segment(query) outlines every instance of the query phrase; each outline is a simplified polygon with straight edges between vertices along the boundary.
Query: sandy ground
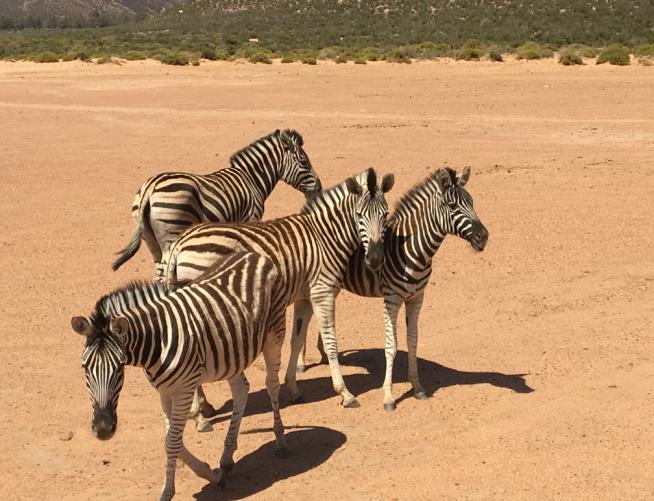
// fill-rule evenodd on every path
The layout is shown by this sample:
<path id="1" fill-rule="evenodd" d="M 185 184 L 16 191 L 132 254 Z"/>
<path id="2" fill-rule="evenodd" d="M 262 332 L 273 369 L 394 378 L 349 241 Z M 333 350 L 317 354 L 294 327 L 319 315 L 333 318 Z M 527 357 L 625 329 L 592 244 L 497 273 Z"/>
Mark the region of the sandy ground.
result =
<path id="1" fill-rule="evenodd" d="M 439 252 L 422 316 L 419 350 L 423 383 L 432 396 L 427 402 L 412 399 L 406 379 L 406 342 L 401 324 L 395 395 L 401 400 L 393 414 L 382 411 L 383 333 L 382 302 L 341 294 L 337 307 L 338 333 L 346 380 L 363 407 L 343 410 L 331 389 L 328 368 L 316 366 L 300 378 L 308 403 L 287 407 L 287 393 L 282 393 L 291 457 L 275 460 L 261 362 L 247 372 L 253 386 L 235 468 L 224 490 L 209 487 L 184 467 L 177 472 L 177 499 L 459 499 L 652 499 L 654 495 L 654 389 L 654 255 L 654 69 L 637 66 L 622 68 L 606 66 L 563 67 L 552 61 L 528 63 L 441 63 L 302 66 L 219 63 L 177 69 L 148 62 L 117 65 L 0 63 L 0 291 L 0 402 L 0 490 L 3 499 L 157 499 L 164 475 L 163 424 L 158 397 L 139 370 L 129 367 L 119 407 L 119 429 L 112 441 L 98 442 L 89 431 L 91 410 L 80 364 L 82 341 L 70 328 L 70 316 L 89 313 L 98 296 L 131 279 L 151 276 L 153 266 L 145 248 L 117 274 L 109 271 L 113 253 L 125 244 L 132 229 L 129 213 L 133 194 L 146 177 L 164 170 L 214 171 L 225 166 L 231 153 L 277 128 L 294 127 L 303 133 L 307 150 L 326 187 L 370 165 L 397 174 L 391 202 L 436 166 L 473 166 L 469 188 L 491 239 L 482 255 L 451 236 Z M 185 440 L 192 451 L 217 466 L 225 431 L 223 412 L 212 434 L 196 434 L 189 424 Z M 301 207 L 302 196 L 281 185 L 267 203 L 266 218 L 288 214 Z M 226 401 L 227 385 L 216 384 L 206 389 L 216 405 Z M 315 327 L 311 327 L 309 361 L 317 361 Z"/>

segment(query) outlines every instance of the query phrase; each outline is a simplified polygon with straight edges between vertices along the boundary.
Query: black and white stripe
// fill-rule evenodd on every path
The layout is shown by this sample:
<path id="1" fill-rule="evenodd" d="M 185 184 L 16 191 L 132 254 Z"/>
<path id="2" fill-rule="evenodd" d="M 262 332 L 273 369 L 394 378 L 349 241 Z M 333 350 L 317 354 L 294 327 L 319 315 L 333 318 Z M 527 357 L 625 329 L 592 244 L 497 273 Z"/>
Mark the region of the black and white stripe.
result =
<path id="1" fill-rule="evenodd" d="M 208 175 L 197 175 L 177 172 L 159 174 L 147 180 L 136 194 L 132 208 L 132 216 L 135 228 L 129 243 L 119 254 L 112 267 L 116 270 L 137 252 L 143 238 L 153 256 L 157 270 L 156 278 L 160 278 L 162 257 L 168 252 L 170 246 L 185 229 L 194 224 L 202 222 L 244 222 L 261 220 L 266 200 L 280 179 L 310 197 L 321 190 L 321 184 L 303 147 L 303 139 L 298 132 L 291 130 L 277 130 L 234 154 L 231 158 L 229 167 Z"/>
<path id="2" fill-rule="evenodd" d="M 356 405 L 356 401 L 345 385 L 338 365 L 335 326 L 334 301 L 340 290 L 350 256 L 362 242 L 364 260 L 369 266 L 379 268 L 383 261 L 383 237 L 387 220 L 388 208 L 384 194 L 392 188 L 393 175 L 386 175 L 379 187 L 375 170 L 371 168 L 318 195 L 308 202 L 301 213 L 272 221 L 236 225 L 224 224 L 201 224 L 188 229 L 171 248 L 165 270 L 165 281 L 171 286 L 193 280 L 205 269 L 235 251 L 253 251 L 271 258 L 279 272 L 282 301 L 287 305 L 297 302 L 311 305 L 315 311 L 331 370 L 334 390 L 341 395 L 345 406 Z M 300 398 L 293 365 L 286 374 L 293 401 Z M 292 345 L 296 359 L 302 344 L 297 342 L 307 326 L 296 322 Z"/>
<path id="3" fill-rule="evenodd" d="M 117 423 L 117 405 L 124 378 L 124 365 L 142 367 L 153 387 L 159 391 L 167 429 L 165 445 L 167 456 L 166 479 L 161 499 L 170 499 L 174 494 L 174 480 L 177 457 L 181 459 L 198 475 L 212 482 L 220 482 L 224 473 L 231 469 L 241 420 L 246 406 L 249 386 L 243 372 L 263 352 L 267 369 L 266 385 L 272 404 L 277 451 L 282 457 L 287 454 L 283 425 L 279 413 L 279 372 L 285 329 L 285 303 L 281 300 L 278 272 L 271 259 L 252 253 L 238 253 L 226 259 L 221 268 L 208 270 L 197 282 L 171 291 L 160 283 L 135 283 L 101 298 L 90 318 L 76 317 L 72 319 L 73 329 L 87 338 L 82 360 L 93 407 L 92 429 L 98 438 L 106 440 L 113 436 Z M 222 469 L 217 473 L 189 452 L 183 444 L 183 431 L 192 404 L 194 392 L 199 384 L 227 379 L 232 392 L 234 408 L 220 463 Z"/>
<path id="4" fill-rule="evenodd" d="M 488 232 L 479 219 L 473 207 L 473 199 L 464 187 L 470 176 L 470 167 L 465 167 L 460 178 L 452 168 L 439 169 L 409 191 L 397 204 L 386 231 L 384 264 L 376 273 L 365 266 L 362 248 L 352 255 L 343 283 L 345 289 L 362 296 L 384 297 L 386 344 L 385 342 L 386 368 L 384 384 L 384 408 L 391 411 L 396 407 L 392 394 L 392 379 L 393 363 L 397 348 L 397 318 L 400 307 L 405 304 L 409 369 L 409 380 L 413 387 L 416 398 L 423 399 L 427 397 L 420 382 L 417 367 L 418 318 L 432 269 L 432 259 L 447 234 L 453 234 L 469 242 L 474 250 L 483 251 L 488 238 Z M 301 371 L 305 368 L 303 352 L 297 365 Z M 295 316 L 306 316 L 306 312 L 301 312 Z"/>

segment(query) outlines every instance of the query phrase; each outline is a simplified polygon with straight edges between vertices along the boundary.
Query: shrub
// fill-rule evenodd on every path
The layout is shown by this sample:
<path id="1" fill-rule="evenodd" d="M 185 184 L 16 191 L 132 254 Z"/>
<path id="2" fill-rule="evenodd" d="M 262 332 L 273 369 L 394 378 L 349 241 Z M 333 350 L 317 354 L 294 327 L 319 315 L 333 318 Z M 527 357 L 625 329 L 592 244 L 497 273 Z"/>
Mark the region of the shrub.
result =
<path id="1" fill-rule="evenodd" d="M 318 59 L 323 60 L 334 60 L 342 54 L 342 49 L 339 47 L 329 47 L 321 49 L 318 53 Z"/>
<path id="2" fill-rule="evenodd" d="M 335 60 L 336 63 L 339 64 L 347 63 L 348 61 L 347 55 L 341 54 Z"/>
<path id="3" fill-rule="evenodd" d="M 189 58 L 186 54 L 179 52 L 170 52 L 159 55 L 157 58 L 163 64 L 171 65 L 184 66 L 189 64 Z"/>
<path id="4" fill-rule="evenodd" d="M 582 65 L 584 64 L 582 59 L 574 50 L 570 49 L 565 49 L 559 52 L 559 63 L 566 66 L 575 65 Z"/>
<path id="5" fill-rule="evenodd" d="M 228 50 L 224 49 L 219 49 L 215 51 L 215 60 L 220 60 L 225 61 L 229 59 L 230 57 Z"/>
<path id="6" fill-rule="evenodd" d="M 389 51 L 386 55 L 386 61 L 393 63 L 401 63 L 410 64 L 411 60 L 405 52 L 404 48 L 400 47 L 401 48 L 395 48 Z"/>
<path id="7" fill-rule="evenodd" d="M 456 51 L 455 55 L 457 59 L 464 60 L 479 60 L 483 56 L 485 52 L 482 44 L 479 40 L 475 39 L 468 39 L 460 49 Z"/>
<path id="8" fill-rule="evenodd" d="M 596 58 L 600 51 L 598 49 L 581 44 L 572 44 L 569 48 L 573 50 L 578 56 L 585 58 Z"/>
<path id="9" fill-rule="evenodd" d="M 317 64 L 316 58 L 311 56 L 306 56 L 301 59 L 302 64 L 315 65 Z"/>
<path id="10" fill-rule="evenodd" d="M 289 54 L 286 54 L 282 57 L 281 62 L 282 63 L 286 64 L 288 63 L 292 63 L 296 61 L 296 60 L 293 55 Z"/>
<path id="11" fill-rule="evenodd" d="M 201 50 L 200 57 L 204 59 L 214 61 L 217 59 L 217 55 L 215 49 L 210 47 L 206 47 Z"/>
<path id="12" fill-rule="evenodd" d="M 96 61 L 96 64 L 112 64 L 121 65 L 120 60 L 116 58 L 109 55 L 99 57 Z"/>
<path id="13" fill-rule="evenodd" d="M 654 44 L 648 44 L 646 45 L 642 45 L 634 47 L 633 52 L 633 53 L 636 57 L 653 56 L 654 56 Z"/>
<path id="14" fill-rule="evenodd" d="M 516 53 L 517 59 L 535 60 L 536 59 L 548 58 L 553 56 L 553 51 L 548 46 L 544 45 L 540 45 L 537 43 L 532 41 L 528 41 L 516 49 Z"/>
<path id="15" fill-rule="evenodd" d="M 122 54 L 121 55 L 122 58 L 130 61 L 139 60 L 144 60 L 148 58 L 147 52 L 143 51 L 130 50 Z"/>
<path id="16" fill-rule="evenodd" d="M 360 49 L 357 53 L 357 57 L 363 59 L 371 61 L 376 61 L 380 60 L 382 56 L 381 52 L 378 48 L 374 47 L 365 47 L 367 48 Z"/>
<path id="17" fill-rule="evenodd" d="M 256 52 L 251 55 L 248 60 L 252 63 L 257 63 L 272 64 L 272 60 L 269 52 L 259 51 L 261 52 Z"/>
<path id="18" fill-rule="evenodd" d="M 368 63 L 367 62 L 366 59 L 359 57 L 358 57 L 354 59 L 354 64 L 360 64 L 364 65 Z"/>
<path id="19" fill-rule="evenodd" d="M 442 57 L 450 57 L 454 55 L 454 52 L 450 45 L 443 43 L 437 43 L 428 41 L 412 46 L 417 58 L 424 59 L 434 59 Z"/>
<path id="20" fill-rule="evenodd" d="M 608 62 L 613 65 L 630 65 L 630 59 L 629 50 L 621 44 L 611 44 L 599 54 L 597 59 L 596 64 L 602 64 Z"/>
<path id="21" fill-rule="evenodd" d="M 494 45 L 489 48 L 489 59 L 492 61 L 499 62 L 503 62 L 502 50 L 496 45 Z"/>
<path id="22" fill-rule="evenodd" d="M 49 51 L 44 52 L 36 53 L 29 59 L 35 62 L 42 63 L 50 63 L 59 62 L 60 59 L 59 56 Z"/>

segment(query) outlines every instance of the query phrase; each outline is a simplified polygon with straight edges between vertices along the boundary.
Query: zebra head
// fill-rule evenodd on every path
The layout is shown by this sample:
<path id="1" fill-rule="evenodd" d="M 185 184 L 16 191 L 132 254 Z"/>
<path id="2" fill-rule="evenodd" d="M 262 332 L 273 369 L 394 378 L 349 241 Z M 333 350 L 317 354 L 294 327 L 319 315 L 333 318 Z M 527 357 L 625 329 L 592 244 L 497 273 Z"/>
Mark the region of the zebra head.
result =
<path id="1" fill-rule="evenodd" d="M 393 188 L 394 180 L 393 174 L 387 174 L 383 177 L 381 186 L 377 186 L 377 174 L 372 167 L 359 176 L 348 178 L 346 182 L 347 190 L 357 197 L 355 207 L 357 231 L 365 253 L 365 263 L 370 270 L 377 270 L 382 266 L 384 258 L 384 236 L 386 232 L 388 216 L 388 205 L 384 195 Z"/>
<path id="2" fill-rule="evenodd" d="M 282 131 L 277 131 L 282 150 L 282 157 L 280 165 L 280 176 L 282 180 L 304 194 L 307 199 L 323 190 L 320 180 L 313 168 L 308 156 L 303 148 L 303 137 L 296 131 L 287 129 Z"/>
<path id="3" fill-rule="evenodd" d="M 85 372 L 86 384 L 90 394 L 93 410 L 91 430 L 99 440 L 108 440 L 114 435 L 117 425 L 117 408 L 118 398 L 123 385 L 124 377 L 124 368 L 127 360 L 124 341 L 128 326 L 126 318 L 115 318 L 108 322 L 101 315 L 91 316 L 91 323 L 85 317 L 73 317 L 71 321 L 73 330 L 87 339 L 82 357 L 82 366 Z"/>
<path id="4" fill-rule="evenodd" d="M 438 205 L 439 221 L 444 230 L 448 233 L 454 234 L 469 242 L 475 251 L 483 251 L 487 242 L 489 234 L 474 210 L 472 197 L 464 187 L 469 179 L 471 172 L 470 167 L 466 166 L 463 170 L 461 176 L 457 177 L 456 172 L 450 168 L 439 169 L 436 174 L 435 179 L 438 185 L 440 193 L 440 199 Z"/>

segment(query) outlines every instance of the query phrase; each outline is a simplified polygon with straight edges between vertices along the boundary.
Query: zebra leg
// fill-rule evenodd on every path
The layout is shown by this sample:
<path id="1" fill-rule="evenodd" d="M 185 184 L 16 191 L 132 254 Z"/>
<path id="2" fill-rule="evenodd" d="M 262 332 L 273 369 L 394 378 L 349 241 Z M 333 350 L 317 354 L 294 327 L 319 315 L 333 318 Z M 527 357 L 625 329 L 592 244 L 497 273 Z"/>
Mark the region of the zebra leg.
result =
<path id="1" fill-rule="evenodd" d="M 279 372 L 281 364 L 281 352 L 284 336 L 283 330 L 281 334 L 273 335 L 269 335 L 265 343 L 263 350 L 267 373 L 266 380 L 266 386 L 271 402 L 274 422 L 273 427 L 276 440 L 276 446 L 275 455 L 280 458 L 286 458 L 288 455 L 288 448 L 284 433 L 284 426 L 280 416 L 279 405 L 279 393 L 280 387 L 279 376 Z"/>
<path id="2" fill-rule="evenodd" d="M 420 382 L 417 366 L 418 321 L 420 312 L 424 298 L 424 294 L 420 294 L 405 302 L 405 309 L 407 329 L 408 363 L 408 377 L 413 387 L 415 399 L 424 400 L 428 398 Z"/>
<path id="3" fill-rule="evenodd" d="M 249 383 L 246 378 L 244 372 L 229 379 L 228 380 L 233 400 L 233 411 L 228 432 L 226 436 L 224 445 L 225 447 L 220 460 L 220 469 L 226 474 L 230 472 L 234 465 L 233 455 L 237 448 L 238 436 L 241 422 L 247 402 L 249 389 Z"/>
<path id="4" fill-rule="evenodd" d="M 342 396 L 342 406 L 350 408 L 359 407 L 359 404 L 355 397 L 350 393 L 346 386 L 342 376 L 338 359 L 338 353 L 337 342 L 335 332 L 335 295 L 330 291 L 326 293 L 322 292 L 312 293 L 312 297 L 311 301 L 318 324 L 324 347 L 328 358 L 334 390 Z"/>
<path id="5" fill-rule="evenodd" d="M 197 432 L 209 432 L 213 430 L 213 426 L 205 416 L 210 415 L 214 408 L 207 401 L 201 385 L 195 390 L 193 400 L 189 415 L 189 417 L 195 420 Z"/>
<path id="6" fill-rule="evenodd" d="M 184 463 L 198 476 L 207 480 L 213 483 L 220 483 L 222 474 L 214 472 L 208 464 L 200 460 L 189 451 L 186 448 L 182 441 L 180 448 L 178 458 Z M 168 433 L 170 429 L 170 424 L 172 417 L 173 402 L 170 396 L 160 395 L 162 407 L 164 412 L 166 427 L 166 432 Z"/>
<path id="7" fill-rule="evenodd" d="M 386 366 L 385 377 L 383 385 L 384 393 L 384 410 L 389 411 L 395 410 L 396 404 L 392 392 L 392 386 L 393 366 L 397 348 L 397 318 L 401 302 L 397 303 L 391 300 L 385 299 L 385 309 L 384 313 L 385 321 L 385 350 Z"/>
<path id="8" fill-rule="evenodd" d="M 306 368 L 305 358 L 306 354 L 306 336 L 308 325 L 313 314 L 311 303 L 309 300 L 299 300 L 294 303 L 293 329 L 293 336 L 291 340 L 291 357 L 287 371 L 285 382 L 289 384 L 291 368 L 293 373 L 301 373 L 305 372 Z M 299 390 L 297 390 L 297 396 L 301 397 Z M 295 402 L 297 400 L 292 398 L 290 399 Z M 293 385 L 295 382 L 295 378 L 293 378 Z M 303 343 L 298 347 L 299 342 Z M 297 352 L 297 356 L 293 355 Z"/>
<path id="9" fill-rule="evenodd" d="M 301 300 L 294 303 L 293 334 L 291 340 L 291 352 L 285 378 L 285 382 L 290 392 L 290 401 L 296 403 L 301 401 L 302 397 L 301 393 L 297 385 L 296 377 L 296 373 L 300 372 L 298 366 L 298 359 L 306 340 L 307 327 L 313 312 L 310 301 L 305 300 Z M 302 372 L 304 371 L 304 360 L 302 360 Z"/>
<path id="10" fill-rule="evenodd" d="M 160 501 L 168 501 L 172 499 L 175 493 L 175 474 L 177 458 L 182 459 L 195 473 L 212 482 L 220 483 L 221 475 L 212 471 L 208 464 L 202 462 L 196 458 L 183 446 L 183 433 L 187 416 L 189 412 L 193 396 L 193 392 L 184 392 L 183 394 L 167 395 L 160 395 L 162 407 L 164 413 L 166 425 L 166 436 L 165 443 L 167 458 L 166 475 Z"/>

